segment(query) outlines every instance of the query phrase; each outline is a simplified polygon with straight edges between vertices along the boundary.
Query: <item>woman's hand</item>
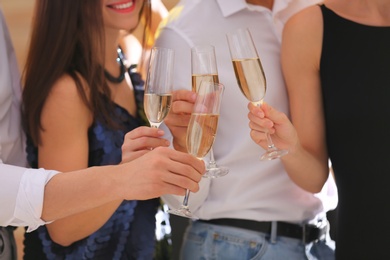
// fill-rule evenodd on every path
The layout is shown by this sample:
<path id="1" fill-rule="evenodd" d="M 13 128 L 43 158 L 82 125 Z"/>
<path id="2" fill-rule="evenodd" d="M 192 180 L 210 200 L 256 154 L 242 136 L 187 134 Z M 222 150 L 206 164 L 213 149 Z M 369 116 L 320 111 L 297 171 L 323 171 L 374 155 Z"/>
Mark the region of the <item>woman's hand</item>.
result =
<path id="1" fill-rule="evenodd" d="M 250 135 L 253 141 L 257 144 L 266 149 L 268 148 L 267 143 L 267 139 L 265 133 L 268 132 L 271 136 L 274 143 L 276 147 L 287 150 L 290 152 L 294 152 L 299 141 L 296 131 L 294 127 L 288 117 L 283 113 L 277 110 L 266 103 L 263 103 L 261 107 L 258 107 L 249 102 L 248 107 L 249 111 L 248 115 L 249 121 L 250 119 L 249 126 L 251 129 Z"/>
<path id="2" fill-rule="evenodd" d="M 156 148 L 162 146 L 167 147 L 171 144 L 168 140 L 161 138 L 164 134 L 164 131 L 160 129 L 143 126 L 135 129 L 129 132 L 125 135 L 124 142 L 122 146 L 122 163 L 131 161 L 138 158 Z"/>

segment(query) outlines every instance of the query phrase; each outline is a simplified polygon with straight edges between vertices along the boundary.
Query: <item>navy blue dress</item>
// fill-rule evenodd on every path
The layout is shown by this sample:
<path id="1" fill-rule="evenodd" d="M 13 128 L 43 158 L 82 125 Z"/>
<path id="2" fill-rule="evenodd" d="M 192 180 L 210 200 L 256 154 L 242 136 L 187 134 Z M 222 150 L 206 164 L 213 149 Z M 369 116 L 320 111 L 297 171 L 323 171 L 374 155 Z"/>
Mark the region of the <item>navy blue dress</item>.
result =
<path id="1" fill-rule="evenodd" d="M 123 201 L 108 221 L 98 230 L 86 238 L 76 242 L 67 247 L 60 246 L 51 240 L 45 226 L 40 227 L 39 229 L 33 232 L 25 234 L 24 248 L 24 259 L 32 259 L 36 260 L 49 259 L 93 259 L 97 260 L 126 259 L 152 259 L 155 246 L 155 216 L 159 202 L 158 198 L 144 201 Z M 121 148 L 125 134 L 143 124 L 140 113 L 135 118 L 119 105 L 115 104 L 115 110 L 112 117 L 121 129 L 114 130 L 99 120 L 95 120 L 88 133 L 89 143 L 89 166 L 112 165 L 120 163 L 121 159 Z M 130 75 L 134 88 L 138 111 L 142 111 L 143 93 L 143 82 L 138 74 L 130 69 Z M 32 167 L 37 167 L 37 147 L 33 146 L 30 139 L 27 146 L 28 161 Z"/>

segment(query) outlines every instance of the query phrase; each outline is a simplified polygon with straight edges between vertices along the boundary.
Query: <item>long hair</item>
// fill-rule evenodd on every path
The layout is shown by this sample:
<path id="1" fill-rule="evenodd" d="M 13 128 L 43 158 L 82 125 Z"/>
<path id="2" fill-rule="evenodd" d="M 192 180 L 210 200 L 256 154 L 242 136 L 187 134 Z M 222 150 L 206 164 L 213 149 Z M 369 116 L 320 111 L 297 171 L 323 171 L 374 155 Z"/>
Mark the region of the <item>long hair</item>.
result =
<path id="1" fill-rule="evenodd" d="M 105 48 L 104 27 L 101 1 L 93 0 L 36 0 L 30 45 L 23 76 L 24 76 L 23 105 L 22 109 L 25 129 L 36 145 L 40 143 L 40 130 L 44 131 L 41 120 L 41 115 L 44 104 L 53 86 L 58 79 L 65 74 L 70 75 L 75 82 L 79 93 L 82 99 L 91 111 L 95 117 L 102 119 L 113 127 L 114 123 L 110 116 L 110 106 L 106 106 L 107 100 L 102 97 L 107 96 L 111 101 L 111 93 L 104 76 L 104 55 Z M 146 0 L 142 12 L 150 13 L 150 3 Z M 87 91 L 83 85 L 83 81 L 90 87 Z"/>

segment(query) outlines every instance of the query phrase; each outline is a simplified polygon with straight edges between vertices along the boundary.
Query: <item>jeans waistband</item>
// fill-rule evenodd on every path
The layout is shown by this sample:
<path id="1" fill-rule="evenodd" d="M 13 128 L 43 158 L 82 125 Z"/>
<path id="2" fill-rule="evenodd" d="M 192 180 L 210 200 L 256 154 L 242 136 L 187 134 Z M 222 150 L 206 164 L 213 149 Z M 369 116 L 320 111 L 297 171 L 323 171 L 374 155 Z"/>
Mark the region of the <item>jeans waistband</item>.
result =
<path id="1" fill-rule="evenodd" d="M 258 221 L 242 219 L 220 218 L 221 219 L 201 220 L 197 220 L 204 223 L 216 225 L 226 226 L 240 228 L 260 232 L 265 233 L 273 237 L 278 236 L 283 236 L 297 239 L 301 239 L 304 244 L 307 244 L 319 240 L 324 239 L 328 230 L 328 225 L 327 221 L 322 221 L 317 225 L 309 224 L 305 224 L 301 225 L 287 222 L 275 221 Z"/>

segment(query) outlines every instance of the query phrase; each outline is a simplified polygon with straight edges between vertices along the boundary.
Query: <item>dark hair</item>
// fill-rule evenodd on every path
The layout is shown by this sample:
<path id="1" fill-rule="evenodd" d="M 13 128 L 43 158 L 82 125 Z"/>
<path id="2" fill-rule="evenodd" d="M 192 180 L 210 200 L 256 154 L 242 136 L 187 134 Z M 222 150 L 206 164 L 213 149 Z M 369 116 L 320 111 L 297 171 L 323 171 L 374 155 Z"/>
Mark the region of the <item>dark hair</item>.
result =
<path id="1" fill-rule="evenodd" d="M 41 113 L 45 102 L 54 84 L 62 75 L 67 74 L 71 76 L 75 82 L 80 95 L 95 117 L 102 119 L 110 125 L 114 124 L 110 116 L 110 106 L 106 105 L 107 100 L 100 95 L 111 97 L 111 93 L 104 76 L 104 28 L 101 1 L 93 0 L 38 0 L 36 1 L 30 46 L 24 70 L 24 88 L 22 96 L 23 102 L 22 111 L 26 133 L 30 136 L 35 144 L 40 144 L 40 131 L 44 130 L 41 121 Z M 146 18 L 145 28 L 150 22 L 150 6 L 149 1 L 145 0 L 142 15 Z M 82 78 L 89 87 L 88 93 L 84 88 Z M 145 29 L 143 44 L 144 45 L 148 36 Z M 103 55 L 95 55 L 100 52 Z"/>

